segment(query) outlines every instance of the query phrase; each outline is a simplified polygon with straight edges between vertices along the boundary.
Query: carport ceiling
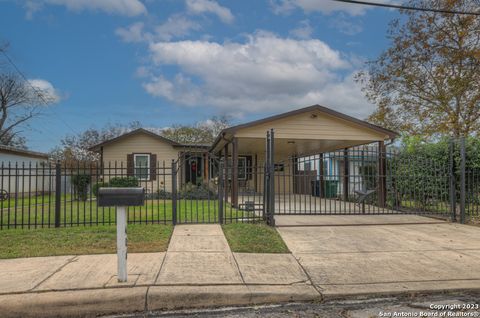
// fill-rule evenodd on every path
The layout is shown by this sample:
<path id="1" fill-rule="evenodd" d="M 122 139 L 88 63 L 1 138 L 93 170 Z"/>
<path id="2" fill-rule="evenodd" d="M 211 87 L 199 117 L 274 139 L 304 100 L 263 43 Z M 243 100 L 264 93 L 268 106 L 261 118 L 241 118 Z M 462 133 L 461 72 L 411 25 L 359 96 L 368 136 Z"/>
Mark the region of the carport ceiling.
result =
<path id="1" fill-rule="evenodd" d="M 369 143 L 372 141 L 346 140 L 322 140 L 300 139 L 293 139 L 275 138 L 275 154 L 281 156 L 287 156 L 295 154 L 299 155 L 304 154 L 316 154 L 345 148 Z M 238 150 L 239 154 L 264 154 L 266 145 L 264 138 L 238 138 Z"/>

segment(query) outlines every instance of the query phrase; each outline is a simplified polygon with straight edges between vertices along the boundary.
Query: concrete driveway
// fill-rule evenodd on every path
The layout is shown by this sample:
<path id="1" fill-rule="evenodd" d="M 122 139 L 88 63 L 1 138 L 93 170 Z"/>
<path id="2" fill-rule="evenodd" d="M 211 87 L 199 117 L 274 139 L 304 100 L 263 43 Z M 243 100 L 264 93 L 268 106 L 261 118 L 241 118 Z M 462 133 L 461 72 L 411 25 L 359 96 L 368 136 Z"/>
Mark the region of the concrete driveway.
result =
<path id="1" fill-rule="evenodd" d="M 402 292 L 424 292 L 472 289 L 480 289 L 480 228 L 471 226 L 442 222 L 437 220 L 416 216 L 380 216 L 375 223 L 375 216 L 300 216 L 296 219 L 276 217 L 277 224 L 283 224 L 277 229 L 295 257 L 306 271 L 315 286 L 326 298 L 352 295 L 373 294 L 386 294 Z M 314 224 L 317 226 L 302 226 L 297 224 Z"/>

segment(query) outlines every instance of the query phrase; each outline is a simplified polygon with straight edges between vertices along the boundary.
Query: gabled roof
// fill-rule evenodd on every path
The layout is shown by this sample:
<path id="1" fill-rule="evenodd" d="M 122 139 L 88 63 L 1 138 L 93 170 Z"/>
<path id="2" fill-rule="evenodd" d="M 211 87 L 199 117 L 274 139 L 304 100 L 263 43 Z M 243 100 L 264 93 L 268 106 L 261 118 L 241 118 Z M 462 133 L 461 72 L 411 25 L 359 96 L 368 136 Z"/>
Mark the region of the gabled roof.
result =
<path id="1" fill-rule="evenodd" d="M 173 146 L 178 145 L 180 144 L 176 143 L 176 142 L 164 137 L 150 131 L 143 128 L 138 128 L 114 138 L 105 141 L 95 145 L 89 148 L 90 151 L 96 151 L 100 149 L 100 147 L 113 143 L 126 138 L 127 137 L 138 134 L 145 134 L 167 143 Z"/>
<path id="2" fill-rule="evenodd" d="M 95 145 L 89 148 L 90 151 L 98 151 L 101 147 L 123 139 L 129 136 L 135 135 L 140 133 L 148 135 L 173 146 L 174 147 L 187 147 L 204 148 L 208 148 L 212 145 L 196 144 L 181 144 L 165 137 L 143 128 L 139 128 L 129 132 L 103 142 Z"/>
<path id="3" fill-rule="evenodd" d="M 333 110 L 324 106 L 316 104 L 311 106 L 306 107 L 287 112 L 272 116 L 242 124 L 230 127 L 223 130 L 216 139 L 213 144 L 211 149 L 214 149 L 220 140 L 227 134 L 233 135 L 236 132 L 241 129 L 263 124 L 273 121 L 285 118 L 299 114 L 314 111 L 318 111 L 325 114 L 345 120 L 363 127 L 368 128 L 373 130 L 384 134 L 388 136 L 392 139 L 398 136 L 398 133 L 393 131 L 367 122 L 347 115 Z"/>
<path id="4" fill-rule="evenodd" d="M 0 153 L 10 153 L 27 157 L 34 158 L 48 159 L 49 155 L 45 153 L 37 152 L 18 148 L 4 145 L 0 145 Z"/>

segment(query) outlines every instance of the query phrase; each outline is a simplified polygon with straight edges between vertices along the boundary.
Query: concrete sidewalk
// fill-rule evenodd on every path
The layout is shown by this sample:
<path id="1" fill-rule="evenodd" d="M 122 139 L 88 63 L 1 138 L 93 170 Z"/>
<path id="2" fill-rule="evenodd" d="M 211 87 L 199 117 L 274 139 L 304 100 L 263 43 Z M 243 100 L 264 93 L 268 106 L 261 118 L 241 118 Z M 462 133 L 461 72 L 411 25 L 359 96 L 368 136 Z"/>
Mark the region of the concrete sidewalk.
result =
<path id="1" fill-rule="evenodd" d="M 116 273 L 116 255 L 93 255 L 46 257 L 5 260 L 0 260 L 0 310 L 2 317 L 94 316 L 100 314 L 105 314 L 154 310 L 256 304 L 275 302 L 320 300 L 321 296 L 312 285 L 302 268 L 291 254 L 254 254 L 232 253 L 219 225 L 176 225 L 167 253 L 140 253 L 128 255 L 128 283 L 118 283 Z"/>

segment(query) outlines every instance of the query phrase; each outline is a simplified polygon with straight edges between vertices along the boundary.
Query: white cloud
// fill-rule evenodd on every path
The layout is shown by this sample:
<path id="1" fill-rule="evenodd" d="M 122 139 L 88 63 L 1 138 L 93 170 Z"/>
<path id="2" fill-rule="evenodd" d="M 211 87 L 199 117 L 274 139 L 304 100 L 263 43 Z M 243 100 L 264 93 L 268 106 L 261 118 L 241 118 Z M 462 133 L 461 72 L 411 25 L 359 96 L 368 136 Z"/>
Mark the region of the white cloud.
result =
<path id="1" fill-rule="evenodd" d="M 270 0 L 270 2 L 272 9 L 275 14 L 288 14 L 297 8 L 299 8 L 308 13 L 313 12 L 320 12 L 326 14 L 330 14 L 334 12 L 344 12 L 354 16 L 363 15 L 368 9 L 372 9 L 374 7 L 357 4 L 343 3 L 334 1 L 304 0 Z M 369 2 L 380 3 L 395 3 L 400 1 L 392 0 L 372 0 Z"/>
<path id="2" fill-rule="evenodd" d="M 142 22 L 137 22 L 125 27 L 117 28 L 115 32 L 123 41 L 131 43 L 136 42 L 169 41 L 175 38 L 181 38 L 189 35 L 192 31 L 201 29 L 201 26 L 197 23 L 189 19 L 185 16 L 181 14 L 175 14 L 171 16 L 163 23 L 154 27 L 150 26 L 151 31 L 146 31 L 146 25 Z"/>
<path id="3" fill-rule="evenodd" d="M 234 16 L 229 9 L 220 5 L 215 1 L 211 0 L 186 0 L 187 9 L 191 13 L 197 14 L 210 13 L 217 15 L 223 22 L 229 24 L 234 21 Z"/>
<path id="4" fill-rule="evenodd" d="M 278 37 L 270 33 L 260 32 L 248 37 L 245 43 L 194 41 L 160 42 L 149 44 L 153 63 L 152 74 L 164 65 L 173 65 L 179 67 L 179 72 L 171 78 L 163 76 L 152 76 L 144 85 L 145 90 L 152 95 L 186 106 L 212 106 L 229 113 L 243 113 L 265 111 L 280 111 L 318 103 L 354 115 L 363 117 L 370 113 L 373 107 L 364 98 L 359 86 L 353 81 L 354 66 L 340 53 L 318 39 L 298 40 Z"/>
<path id="5" fill-rule="evenodd" d="M 349 19 L 342 13 L 339 14 L 339 15 L 331 19 L 328 26 L 336 30 L 347 35 L 354 35 L 360 33 L 363 29 L 361 24 L 355 22 L 351 20 L 353 19 Z"/>
<path id="6" fill-rule="evenodd" d="M 42 79 L 29 79 L 28 81 L 29 83 L 36 91 L 39 94 L 46 100 L 53 102 L 51 103 L 56 103 L 60 101 L 62 98 L 60 94 L 49 81 Z"/>
<path id="7" fill-rule="evenodd" d="M 301 21 L 298 27 L 290 31 L 290 34 L 297 38 L 302 39 L 308 39 L 310 38 L 312 33 L 313 33 L 313 29 L 310 24 L 308 20 L 305 20 Z"/>
<path id="8" fill-rule="evenodd" d="M 182 37 L 187 35 L 193 30 L 199 30 L 201 25 L 191 20 L 180 14 L 176 14 L 171 16 L 162 24 L 156 27 L 155 30 L 158 39 L 168 41 L 174 38 Z"/>
<path id="9" fill-rule="evenodd" d="M 85 10 L 102 11 L 111 14 L 126 16 L 136 16 L 147 13 L 147 9 L 140 0 L 35 0 L 37 1 L 28 0 L 25 5 L 27 18 L 31 18 L 34 13 L 39 10 L 45 5 L 57 5 L 64 6 L 69 10 L 77 12 Z"/>
<path id="10" fill-rule="evenodd" d="M 123 41 L 132 43 L 133 42 L 141 42 L 145 40 L 146 40 L 146 36 L 143 31 L 144 26 L 144 22 L 136 22 L 125 28 L 121 27 L 116 29 L 115 32 Z"/>

